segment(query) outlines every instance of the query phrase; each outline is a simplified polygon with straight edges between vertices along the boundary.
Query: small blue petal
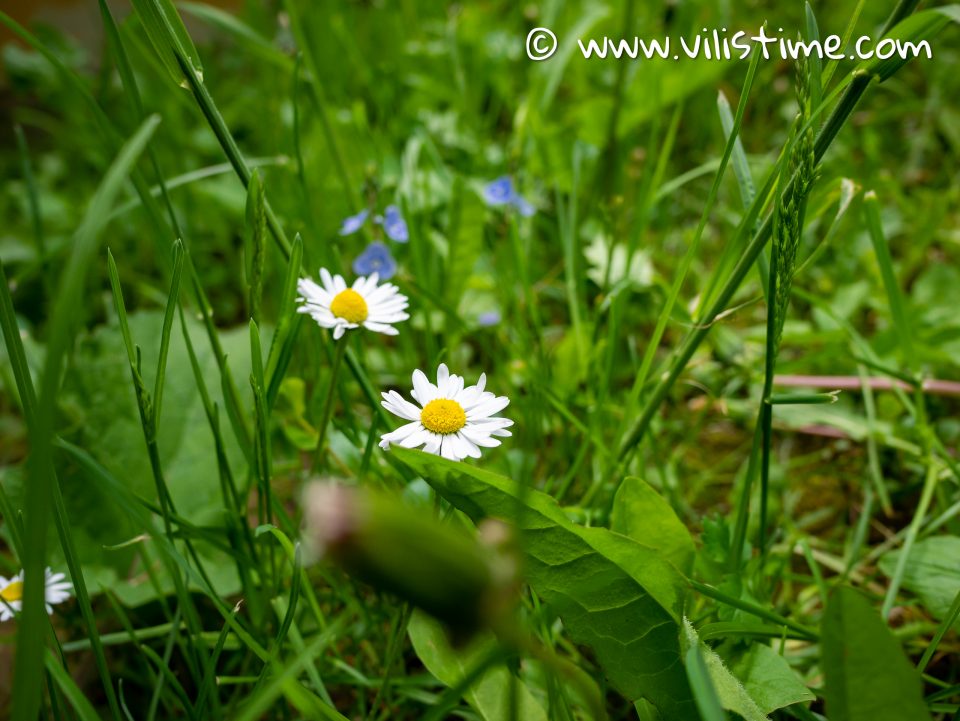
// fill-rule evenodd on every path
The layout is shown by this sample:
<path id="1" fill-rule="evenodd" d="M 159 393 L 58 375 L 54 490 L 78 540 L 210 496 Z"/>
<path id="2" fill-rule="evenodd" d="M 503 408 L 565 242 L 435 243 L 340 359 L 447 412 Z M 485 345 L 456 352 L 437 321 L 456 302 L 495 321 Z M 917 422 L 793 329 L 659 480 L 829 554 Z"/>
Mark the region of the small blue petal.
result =
<path id="1" fill-rule="evenodd" d="M 342 236 L 350 235 L 358 231 L 364 224 L 368 216 L 369 211 L 365 209 L 355 215 L 347 217 L 343 221 L 339 234 Z"/>
<path id="2" fill-rule="evenodd" d="M 397 265 L 388 248 L 385 244 L 379 241 L 375 241 L 368 245 L 366 249 L 355 260 L 352 267 L 356 274 L 366 276 L 375 272 L 379 274 L 380 279 L 385 280 L 390 278 L 396 273 Z"/>
<path id="3" fill-rule="evenodd" d="M 496 206 L 514 202 L 516 195 L 513 185 L 512 179 L 508 176 L 503 176 L 487 184 L 484 188 L 483 195 L 485 202 L 489 205 Z"/>
<path id="4" fill-rule="evenodd" d="M 517 194 L 512 203 L 522 217 L 529 217 L 535 214 L 536 210 L 527 200 Z"/>
<path id="5" fill-rule="evenodd" d="M 408 242 L 409 238 L 408 227 L 400 212 L 399 208 L 395 205 L 390 205 L 385 210 L 382 222 L 385 233 L 392 241 L 403 243 Z"/>
<path id="6" fill-rule="evenodd" d="M 477 319 L 478 325 L 482 327 L 490 327 L 499 324 L 501 320 L 501 316 L 499 312 L 494 310 L 495 311 L 488 311 L 480 314 Z"/>

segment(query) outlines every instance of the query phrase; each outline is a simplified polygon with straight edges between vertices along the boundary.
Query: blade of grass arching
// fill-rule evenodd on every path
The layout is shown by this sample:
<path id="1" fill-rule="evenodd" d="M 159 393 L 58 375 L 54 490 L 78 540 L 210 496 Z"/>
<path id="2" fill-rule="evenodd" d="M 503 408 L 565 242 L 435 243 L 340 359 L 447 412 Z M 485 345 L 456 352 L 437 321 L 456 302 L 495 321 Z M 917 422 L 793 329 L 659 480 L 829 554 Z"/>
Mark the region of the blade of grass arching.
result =
<path id="1" fill-rule="evenodd" d="M 868 229 L 886 293 L 896 335 L 907 370 L 911 374 L 917 370 L 916 358 L 902 292 L 897 282 L 889 247 L 883 231 L 879 208 L 879 203 L 876 193 L 872 190 L 865 193 L 863 205 Z"/>
<path id="2" fill-rule="evenodd" d="M 201 167 L 193 170 L 166 178 L 161 177 L 161 182 L 149 187 L 148 192 L 152 198 L 161 197 L 164 193 L 211 178 L 234 173 L 234 168 L 229 162 L 223 162 Z M 248 158 L 247 163 L 251 169 L 255 169 L 267 167 L 283 167 L 290 161 L 285 155 Z M 144 204 L 139 196 L 131 199 L 124 203 L 117 206 L 111 213 L 111 219 L 130 212 Z"/>
<path id="3" fill-rule="evenodd" d="M 44 664 L 46 671 L 55 682 L 60 691 L 70 704 L 80 721 L 100 721 L 101 717 L 70 675 L 52 652 L 41 645 L 41 650 L 44 654 Z"/>
<path id="4" fill-rule="evenodd" d="M 36 642 L 45 637 L 47 620 L 44 605 L 46 539 L 52 490 L 57 481 L 52 460 L 55 410 L 65 357 L 72 343 L 82 303 L 82 293 L 86 272 L 94 256 L 111 208 L 133 166 L 157 127 L 159 119 L 153 116 L 143 124 L 116 157 L 93 197 L 74 237 L 70 255 L 58 286 L 59 290 L 49 323 L 47 352 L 35 408 L 35 419 L 30 428 L 31 452 L 28 461 L 28 483 L 25 504 L 26 519 L 23 564 L 25 577 L 22 614 L 18 628 L 14 676 L 18 691 L 13 700 L 12 718 L 16 721 L 34 721 L 40 706 L 42 689 L 44 644 Z M 121 718 L 111 683 L 107 680 L 106 690 L 114 718 Z"/>
<path id="5" fill-rule="evenodd" d="M 165 311 L 161 334 L 159 355 L 152 401 L 153 417 L 152 421 L 156 429 L 160 424 L 161 404 L 165 373 L 169 347 L 169 341 L 174 317 L 179 300 L 179 291 L 183 257 L 183 246 L 179 239 L 173 242 L 173 273 Z"/>
<path id="6" fill-rule="evenodd" d="M 655 328 L 647 344 L 640 368 L 635 378 L 627 406 L 628 418 L 639 400 L 667 324 L 672 314 L 684 282 L 698 250 L 700 241 L 716 199 L 718 191 L 740 130 L 743 118 L 759 63 L 760 53 L 754 53 L 749 66 L 731 132 L 728 136 L 720 164 L 705 202 L 697 228 L 678 269 L 674 274 L 674 279 L 664 305 L 658 317 Z"/>

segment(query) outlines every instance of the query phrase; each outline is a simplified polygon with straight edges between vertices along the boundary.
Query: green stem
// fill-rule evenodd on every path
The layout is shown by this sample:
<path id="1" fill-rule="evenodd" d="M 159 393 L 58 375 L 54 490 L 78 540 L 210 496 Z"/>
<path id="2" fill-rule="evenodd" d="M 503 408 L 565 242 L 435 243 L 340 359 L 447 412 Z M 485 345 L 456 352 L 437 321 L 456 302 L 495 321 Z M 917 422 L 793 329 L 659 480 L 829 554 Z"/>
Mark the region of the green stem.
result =
<path id="1" fill-rule="evenodd" d="M 314 465 L 314 473 L 325 466 L 323 455 L 327 432 L 335 402 L 338 376 L 347 347 L 348 339 L 345 337 L 335 342 L 335 349 L 330 374 L 330 379 L 322 413 L 321 420 L 318 430 L 318 440 L 315 452 Z"/>

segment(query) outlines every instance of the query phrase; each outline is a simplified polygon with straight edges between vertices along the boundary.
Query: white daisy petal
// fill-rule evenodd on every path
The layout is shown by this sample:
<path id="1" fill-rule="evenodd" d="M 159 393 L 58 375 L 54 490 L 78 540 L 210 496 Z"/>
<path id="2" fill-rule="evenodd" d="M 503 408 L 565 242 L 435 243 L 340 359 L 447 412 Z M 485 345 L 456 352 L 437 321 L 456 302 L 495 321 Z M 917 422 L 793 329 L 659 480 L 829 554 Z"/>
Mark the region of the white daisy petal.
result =
<path id="1" fill-rule="evenodd" d="M 396 391 L 389 391 L 381 394 L 384 400 L 382 402 L 383 407 L 395 415 L 408 420 L 419 420 L 421 409 L 416 406 L 405 399 Z"/>
<path id="2" fill-rule="evenodd" d="M 509 403 L 509 399 L 503 395 L 486 401 L 479 404 L 470 410 L 469 415 L 472 419 L 476 419 L 488 417 L 493 415 L 504 409 Z"/>
<path id="3" fill-rule="evenodd" d="M 414 389 L 413 397 L 423 406 L 438 397 L 438 389 L 429 381 L 424 373 L 418 369 L 414 371 L 412 378 Z"/>
<path id="4" fill-rule="evenodd" d="M 437 375 L 437 387 L 439 391 L 439 396 L 445 398 L 449 397 L 447 386 L 449 375 L 448 367 L 445 364 L 441 363 L 438 368 Z"/>

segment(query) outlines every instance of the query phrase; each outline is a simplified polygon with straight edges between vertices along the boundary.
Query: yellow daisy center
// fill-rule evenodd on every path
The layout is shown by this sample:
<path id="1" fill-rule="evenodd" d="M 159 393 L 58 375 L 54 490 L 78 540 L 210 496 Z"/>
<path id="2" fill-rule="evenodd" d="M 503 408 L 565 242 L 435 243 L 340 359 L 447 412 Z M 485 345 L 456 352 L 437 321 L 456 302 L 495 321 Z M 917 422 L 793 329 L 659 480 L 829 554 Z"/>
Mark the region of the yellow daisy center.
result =
<path id="1" fill-rule="evenodd" d="M 333 299 L 330 305 L 330 310 L 334 315 L 351 323 L 359 324 L 366 320 L 368 316 L 368 307 L 366 302 L 360 294 L 352 289 L 348 288 L 337 294 Z"/>
<path id="2" fill-rule="evenodd" d="M 17 580 L 10 583 L 0 591 L 0 596 L 4 601 L 11 602 L 22 600 L 23 590 L 23 582 L 21 581 Z"/>
<path id="3" fill-rule="evenodd" d="M 433 432 L 441 434 L 449 434 L 457 432 L 466 425 L 466 415 L 462 406 L 457 401 L 446 399 L 436 399 L 429 402 L 423 409 L 421 413 L 421 422 L 425 428 Z"/>

